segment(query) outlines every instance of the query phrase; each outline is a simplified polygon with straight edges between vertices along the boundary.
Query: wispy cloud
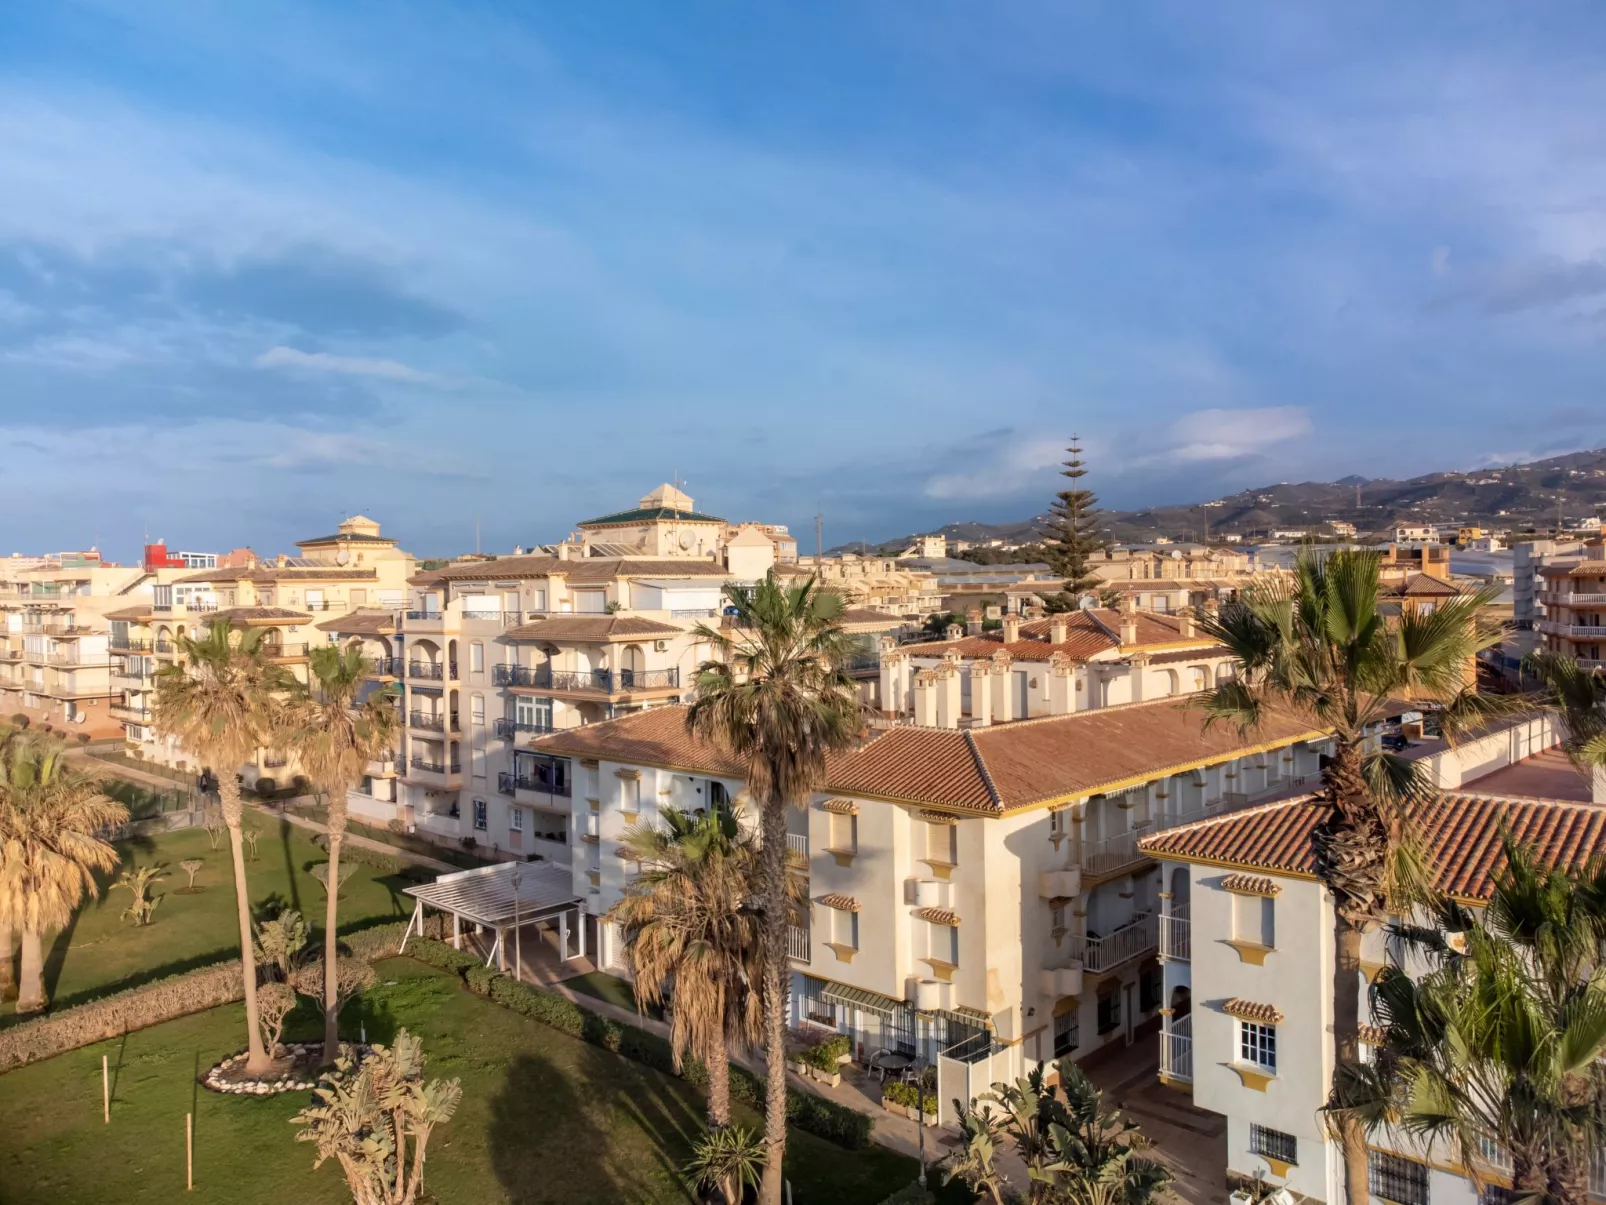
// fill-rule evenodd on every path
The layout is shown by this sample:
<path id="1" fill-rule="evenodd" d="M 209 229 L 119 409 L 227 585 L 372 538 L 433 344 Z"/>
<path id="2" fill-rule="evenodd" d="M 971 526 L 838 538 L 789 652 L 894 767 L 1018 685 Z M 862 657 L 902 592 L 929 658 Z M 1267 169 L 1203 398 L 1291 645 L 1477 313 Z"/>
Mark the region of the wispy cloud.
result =
<path id="1" fill-rule="evenodd" d="M 328 353 L 304 352 L 287 346 L 276 346 L 258 356 L 253 362 L 259 368 L 285 369 L 375 378 L 384 380 L 446 388 L 456 388 L 462 383 L 452 378 L 414 368 L 396 360 L 336 355 Z"/>
<path id="2" fill-rule="evenodd" d="M 1193 412 L 1177 420 L 1170 429 L 1172 445 L 1133 463 L 1154 463 L 1158 462 L 1189 463 L 1231 460 L 1262 453 L 1275 446 L 1308 434 L 1311 429 L 1310 415 L 1305 407 L 1284 406 L 1253 409 L 1210 409 Z"/>

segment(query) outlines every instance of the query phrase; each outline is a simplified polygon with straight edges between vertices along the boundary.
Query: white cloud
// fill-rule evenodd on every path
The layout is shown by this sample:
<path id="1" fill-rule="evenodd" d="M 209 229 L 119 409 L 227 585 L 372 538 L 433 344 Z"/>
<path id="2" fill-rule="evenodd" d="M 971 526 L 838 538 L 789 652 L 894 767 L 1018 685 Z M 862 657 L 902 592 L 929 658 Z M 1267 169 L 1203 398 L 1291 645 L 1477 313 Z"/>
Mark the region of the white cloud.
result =
<path id="1" fill-rule="evenodd" d="M 460 383 L 451 378 L 417 369 L 395 360 L 303 352 L 286 346 L 277 346 L 255 358 L 256 367 L 300 370 L 366 377 L 453 389 Z"/>
<path id="2" fill-rule="evenodd" d="M 1170 431 L 1171 445 L 1129 461 L 1129 467 L 1140 468 L 1163 464 L 1201 463 L 1234 460 L 1263 452 L 1273 446 L 1309 433 L 1311 422 L 1307 408 L 1289 406 L 1240 409 L 1205 409 L 1186 414 L 1173 423 Z"/>
<path id="3" fill-rule="evenodd" d="M 1065 455 L 1065 440 L 1042 437 L 1026 439 L 1007 444 L 993 452 L 978 457 L 983 463 L 970 470 L 936 475 L 927 480 L 924 491 L 927 497 L 937 499 L 990 499 L 1016 496 L 1023 492 L 1023 478 L 1059 464 Z"/>

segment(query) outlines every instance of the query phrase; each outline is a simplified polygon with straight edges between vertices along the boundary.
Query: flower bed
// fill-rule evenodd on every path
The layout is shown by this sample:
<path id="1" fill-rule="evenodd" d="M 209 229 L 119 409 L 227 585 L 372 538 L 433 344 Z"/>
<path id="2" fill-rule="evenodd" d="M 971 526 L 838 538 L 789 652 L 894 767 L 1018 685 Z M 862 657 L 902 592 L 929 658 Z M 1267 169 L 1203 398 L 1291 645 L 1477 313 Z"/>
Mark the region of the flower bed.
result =
<path id="1" fill-rule="evenodd" d="M 268 1096 L 291 1091 L 310 1091 L 317 1086 L 318 1068 L 322 1055 L 322 1043 L 287 1043 L 283 1048 L 287 1057 L 275 1060 L 275 1068 L 267 1078 L 246 1077 L 242 1070 L 249 1054 L 243 1051 L 224 1059 L 212 1067 L 201 1080 L 203 1086 L 213 1091 L 225 1094 Z"/>

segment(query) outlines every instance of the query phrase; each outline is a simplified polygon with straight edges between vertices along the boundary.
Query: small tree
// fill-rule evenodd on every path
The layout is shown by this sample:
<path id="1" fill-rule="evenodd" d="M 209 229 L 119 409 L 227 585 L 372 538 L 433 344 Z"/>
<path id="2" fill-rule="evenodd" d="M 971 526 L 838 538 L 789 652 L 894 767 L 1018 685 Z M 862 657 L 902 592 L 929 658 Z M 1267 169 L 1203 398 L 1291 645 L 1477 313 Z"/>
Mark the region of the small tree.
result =
<path id="1" fill-rule="evenodd" d="M 700 1187 L 717 1191 L 725 1205 L 740 1205 L 746 1188 L 757 1186 L 764 1158 L 764 1145 L 759 1136 L 745 1127 L 727 1126 L 712 1129 L 697 1144 L 685 1170 Z"/>
<path id="2" fill-rule="evenodd" d="M 332 1003 L 336 1017 L 350 999 L 373 985 L 377 976 L 369 963 L 341 955 L 336 962 L 336 980 Z M 293 969 L 290 981 L 298 993 L 313 998 L 322 1012 L 327 1013 L 331 1003 L 330 994 L 325 989 L 325 960 L 312 958 Z"/>
<path id="3" fill-rule="evenodd" d="M 282 982 L 290 982 L 299 962 L 300 954 L 308 939 L 310 927 L 298 911 L 286 908 L 273 918 L 258 924 L 253 948 L 255 955 L 270 975 Z"/>
<path id="4" fill-rule="evenodd" d="M 210 848 L 215 851 L 220 847 L 220 843 L 226 835 L 227 830 L 221 806 L 214 804 L 209 804 L 202 808 L 202 824 L 208 836 Z"/>
<path id="5" fill-rule="evenodd" d="M 132 919 L 138 927 L 152 924 L 153 914 L 161 898 L 148 895 L 153 886 L 167 878 L 164 864 L 153 865 L 125 870 L 112 886 L 129 889 L 133 897 L 131 904 L 121 915 L 121 919 Z"/>
<path id="6" fill-rule="evenodd" d="M 329 889 L 329 863 L 320 863 L 311 868 L 312 877 L 322 886 L 327 893 Z M 337 873 L 338 881 L 336 888 L 336 894 L 352 876 L 356 869 L 355 863 L 345 862 L 340 865 Z"/>
<path id="7" fill-rule="evenodd" d="M 376 1045 L 360 1063 L 350 1047 L 343 1047 L 333 1071 L 325 1074 L 315 1094 L 320 1102 L 301 1111 L 291 1122 L 302 1127 L 296 1138 L 317 1144 L 315 1168 L 331 1157 L 339 1160 L 355 1205 L 413 1205 L 421 1199 L 427 1143 L 435 1126 L 449 1122 L 461 1100 L 460 1081 L 423 1081 L 424 1056 L 419 1040 L 402 1028 L 391 1047 Z"/>
<path id="8" fill-rule="evenodd" d="M 186 891 L 193 892 L 197 890 L 195 886 L 195 877 L 204 866 L 204 860 L 196 858 L 197 859 L 186 859 L 180 862 L 181 869 L 185 871 L 188 877 Z"/>
<path id="9" fill-rule="evenodd" d="M 249 852 L 249 860 L 254 861 L 259 860 L 258 843 L 261 833 L 260 828 L 254 826 L 249 828 L 243 828 L 241 834 L 242 839 Z"/>
<path id="10" fill-rule="evenodd" d="M 285 1020 L 296 1007 L 297 993 L 289 984 L 281 982 L 270 982 L 261 986 L 258 991 L 258 1006 L 259 1024 L 264 1048 L 274 1057 L 279 1057 L 282 1051 L 281 1040 Z"/>

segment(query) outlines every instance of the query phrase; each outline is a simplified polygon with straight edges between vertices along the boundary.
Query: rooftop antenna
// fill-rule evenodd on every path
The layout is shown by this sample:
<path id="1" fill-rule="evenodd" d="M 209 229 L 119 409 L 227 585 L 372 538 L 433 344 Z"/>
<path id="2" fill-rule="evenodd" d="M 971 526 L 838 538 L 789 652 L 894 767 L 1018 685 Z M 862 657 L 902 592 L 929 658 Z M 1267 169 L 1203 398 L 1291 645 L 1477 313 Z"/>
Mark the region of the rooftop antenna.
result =
<path id="1" fill-rule="evenodd" d="M 475 522 L 475 549 L 476 555 L 480 555 L 481 551 L 480 518 L 476 515 Z"/>
<path id="2" fill-rule="evenodd" d="M 823 516 L 818 513 L 815 517 L 817 552 L 817 568 L 823 560 Z"/>

